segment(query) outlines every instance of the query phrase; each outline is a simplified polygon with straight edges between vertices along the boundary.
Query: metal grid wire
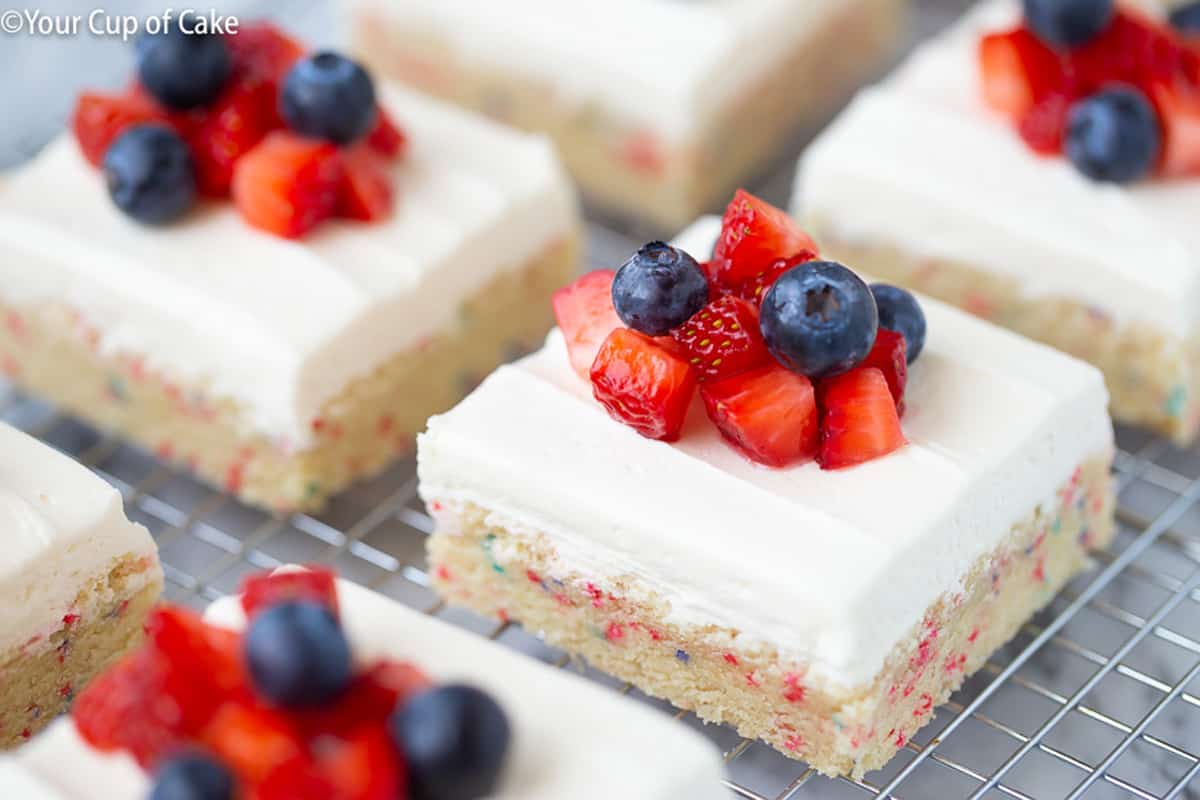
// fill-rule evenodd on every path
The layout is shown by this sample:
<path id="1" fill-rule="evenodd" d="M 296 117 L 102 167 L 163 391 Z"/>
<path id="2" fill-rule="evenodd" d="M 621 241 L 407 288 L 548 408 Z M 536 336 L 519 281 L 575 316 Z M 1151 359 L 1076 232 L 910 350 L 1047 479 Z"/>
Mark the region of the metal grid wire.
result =
<path id="1" fill-rule="evenodd" d="M 867 797 L 952 799 L 1200 798 L 1200 450 L 1182 451 L 1136 431 L 1118 430 L 1119 535 L 1088 574 L 1077 579 L 958 692 L 887 767 L 862 781 L 832 780 L 724 727 L 704 726 L 694 717 L 571 660 L 514 626 L 494 623 L 442 605 L 428 588 L 423 545 L 432 523 L 418 500 L 412 460 L 336 499 L 323 514 L 279 518 L 251 509 L 114 438 L 89 428 L 13 388 L 0 383 L 0 418 L 28 431 L 94 469 L 122 491 L 131 517 L 149 527 L 159 545 L 171 600 L 199 607 L 234 590 L 245 573 L 293 562 L 331 563 L 342 575 L 404 603 L 599 682 L 658 707 L 715 740 L 726 756 L 730 796 L 762 800 L 836 800 Z M 590 264 L 614 266 L 648 233 L 595 220 L 590 227 Z M 919 34 L 936 28 L 968 3 L 964 0 L 920 0 Z M 757 189 L 770 199 L 784 201 L 798 142 Z M 0 162 L 12 163 L 33 152 L 48 134 L 32 130 L 2 144 Z"/>

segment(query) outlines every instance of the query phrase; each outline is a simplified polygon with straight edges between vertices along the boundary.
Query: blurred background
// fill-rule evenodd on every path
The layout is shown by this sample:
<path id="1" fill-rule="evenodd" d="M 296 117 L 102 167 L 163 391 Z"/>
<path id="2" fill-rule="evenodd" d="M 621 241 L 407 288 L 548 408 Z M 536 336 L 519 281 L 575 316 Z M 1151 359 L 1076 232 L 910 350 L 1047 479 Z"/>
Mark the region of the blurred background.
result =
<path id="1" fill-rule="evenodd" d="M 339 501 L 319 519 L 300 515 L 283 523 L 220 500 L 208 490 L 162 468 L 143 456 L 28 401 L 4 408 L 3 418 L 29 429 L 102 472 L 131 498 L 131 515 L 155 530 L 171 580 L 171 599 L 199 605 L 234 586 L 241 570 L 289 561 L 332 560 L 343 573 L 413 606 L 436 608 L 419 567 L 428 521 L 412 489 L 411 462 Z M 1046 647 L 1016 673 L 937 750 L 940 755 L 906 782 L 900 797 L 940 799 L 966 796 L 1075 693 L 1165 595 L 1177 589 L 1187 571 L 1179 542 L 1200 541 L 1200 511 L 1193 507 L 1186 518 L 1164 521 L 1166 512 L 1200 493 L 1200 451 L 1178 452 L 1144 434 L 1119 431 L 1122 529 L 1116 555 L 1169 525 L 1172 533 L 1150 546 Z M 1200 752 L 1200 679 L 1180 696 L 1181 682 L 1200 650 L 1200 618 L 1180 615 L 1155 632 L 1104 679 L 1085 705 L 1057 723 L 1047 738 L 986 798 L 1066 798 L 1089 769 L 1116 747 L 1128 748 L 1112 770 L 1086 793 L 1089 799 L 1200 797 L 1200 786 L 1181 785 L 1200 762 L 1192 753 Z M 131 76 L 133 47 L 118 36 L 41 36 L 22 31 L 0 37 L 0 171 L 29 158 L 62 129 L 79 90 L 123 87 Z M 187 0 L 0 0 L 0 21 L 6 12 L 37 12 L 48 17 L 84 15 L 102 6 L 107 17 L 160 15 L 167 7 L 214 11 L 244 19 L 268 17 L 313 45 L 338 45 L 343 36 L 335 3 L 317 0 L 230 0 L 218 6 L 189 5 Z M 741 797 L 816 800 L 868 797 L 871 785 L 826 781 L 764 747 L 740 740 L 725 728 L 704 728 L 728 753 L 732 789 Z M 919 737 L 921 746 L 937 736 L 1086 586 L 1095 573 L 1077 582 L 978 675 Z M 592 220 L 589 230 L 589 266 L 617 264 L 643 237 L 640 231 Z M 438 614 L 561 667 L 568 660 L 519 630 L 440 610 Z M 968 0 L 917 0 L 910 44 L 944 26 L 971 4 Z M 796 159 L 811 131 L 780 152 L 766 179 L 753 189 L 777 203 L 785 198 Z M 1154 725 L 1134 733 L 1136 725 L 1156 708 Z M 885 783 L 900 767 L 899 759 L 883 776 Z M 606 0 L 560 0 L 565 5 Z M 700 726 L 690 714 L 683 723 Z M 613 681 L 588 671 L 599 682 Z"/>

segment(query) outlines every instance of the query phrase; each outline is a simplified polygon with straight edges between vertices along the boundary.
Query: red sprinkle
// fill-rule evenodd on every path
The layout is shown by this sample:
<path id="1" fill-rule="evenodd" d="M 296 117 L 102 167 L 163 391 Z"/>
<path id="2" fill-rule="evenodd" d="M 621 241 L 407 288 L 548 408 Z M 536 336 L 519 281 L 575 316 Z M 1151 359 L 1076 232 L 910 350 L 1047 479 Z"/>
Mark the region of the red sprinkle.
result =
<path id="1" fill-rule="evenodd" d="M 543 583 L 540 577 L 536 572 L 531 569 L 526 569 L 526 578 L 532 583 L 539 584 Z"/>
<path id="2" fill-rule="evenodd" d="M 448 581 L 452 580 L 451 574 L 447 567 L 443 565 L 439 565 L 435 571 L 435 575 L 439 580 Z"/>
<path id="3" fill-rule="evenodd" d="M 757 688 L 760 686 L 760 683 L 753 672 L 748 672 L 745 676 L 747 683 L 751 686 Z"/>
<path id="4" fill-rule="evenodd" d="M 794 735 L 787 738 L 784 743 L 785 748 L 793 752 L 801 749 L 804 745 L 804 740 L 802 736 Z"/>
<path id="5" fill-rule="evenodd" d="M 973 643 L 977 640 L 981 630 L 977 627 L 975 627 L 970 634 L 968 638 L 968 643 Z"/>
<path id="6" fill-rule="evenodd" d="M 926 693 L 921 695 L 922 704 L 914 710 L 913 715 L 915 717 L 920 717 L 931 711 L 933 702 L 933 699 L 931 695 Z"/>
<path id="7" fill-rule="evenodd" d="M 739 662 L 737 658 L 731 653 L 725 652 L 722 658 L 728 663 L 732 665 L 737 666 Z"/>
<path id="8" fill-rule="evenodd" d="M 610 622 L 605 632 L 606 639 L 613 642 L 621 640 L 625 634 L 623 626 L 615 622 Z"/>
<path id="9" fill-rule="evenodd" d="M 63 624 L 68 627 L 74 624 L 80 620 L 80 615 L 75 613 L 67 613 L 62 619 Z"/>

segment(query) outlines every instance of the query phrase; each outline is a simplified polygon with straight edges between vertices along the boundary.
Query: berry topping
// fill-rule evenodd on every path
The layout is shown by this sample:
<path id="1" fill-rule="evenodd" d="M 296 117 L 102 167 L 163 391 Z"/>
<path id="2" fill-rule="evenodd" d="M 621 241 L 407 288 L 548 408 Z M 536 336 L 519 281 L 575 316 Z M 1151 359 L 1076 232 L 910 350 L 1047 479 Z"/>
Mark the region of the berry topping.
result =
<path id="1" fill-rule="evenodd" d="M 630 328 L 650 336 L 662 336 L 686 322 L 708 302 L 709 289 L 706 277 L 697 262 L 689 254 L 657 240 L 643 246 L 618 270 L 612 286 L 612 302 L 618 316 Z"/>
<path id="2" fill-rule="evenodd" d="M 612 289 L 615 273 L 611 270 L 599 270 L 584 275 L 573 283 L 556 291 L 551 299 L 557 323 L 563 333 L 572 367 L 581 377 L 588 378 L 592 365 L 601 346 L 610 333 L 622 324 L 613 306 Z"/>
<path id="3" fill-rule="evenodd" d="M 252 620 L 244 640 L 244 654 L 249 673 L 258 692 L 275 704 L 283 708 L 314 706 L 331 701 L 343 692 L 351 681 L 351 659 L 348 643 L 334 614 L 324 605 L 306 601 L 292 601 L 276 605 L 262 612 Z"/>
<path id="4" fill-rule="evenodd" d="M 336 148 L 331 144 L 276 131 L 238 161 L 234 171 L 232 190 L 233 200 L 250 225 L 280 236 L 294 238 L 301 236 L 322 221 L 331 217 L 336 209 L 342 188 L 343 164 Z"/>
<path id="5" fill-rule="evenodd" d="M 1043 41 L 1052 46 L 1067 48 L 1078 47 L 1097 37 L 1112 21 L 1115 9 L 1113 0 L 1022 0 L 1027 24 Z"/>
<path id="6" fill-rule="evenodd" d="M 163 224 L 178 218 L 192 207 L 196 198 L 196 181 L 194 161 L 186 144 L 174 130 L 162 124 L 145 124 L 128 129 L 114 140 L 104 155 L 103 168 L 109 193 L 115 204 L 130 217 L 147 224 Z"/>
<path id="7" fill-rule="evenodd" d="M 511 737 L 509 722 L 504 712 L 488 694 L 476 688 L 460 685 L 450 685 L 432 689 L 412 697 L 394 716 L 391 723 L 391 733 L 406 760 L 414 800 L 473 800 L 491 795 L 496 788 Z"/>
<path id="8" fill-rule="evenodd" d="M 875 344 L 861 366 L 877 368 L 884 376 L 899 412 L 903 414 L 903 401 L 907 380 L 907 371 L 906 346 L 904 337 L 898 332 L 880 327 Z"/>
<path id="9" fill-rule="evenodd" d="M 337 615 L 338 609 L 335 576 L 331 570 L 319 567 L 313 567 L 305 570 L 273 573 L 256 573 L 245 579 L 241 587 L 241 604 L 247 616 L 252 618 L 262 611 L 284 602 L 301 600 L 321 604 Z"/>
<path id="10" fill-rule="evenodd" d="M 901 288 L 886 284 L 878 283 L 870 287 L 876 303 L 880 328 L 898 332 L 902 335 L 907 349 L 907 363 L 913 363 L 918 358 L 924 346 L 927 326 L 924 313 L 917 299 L 909 292 Z"/>
<path id="11" fill-rule="evenodd" d="M 761 309 L 760 328 L 767 346 L 778 361 L 790 369 L 811 378 L 823 378 L 846 372 L 861 363 L 873 347 L 878 327 L 878 314 L 874 298 L 868 286 L 850 270 L 836 262 L 810 261 L 796 267 L 779 277 L 766 296 Z"/>
<path id="12" fill-rule="evenodd" d="M 788 259 L 805 251 L 816 253 L 817 249 L 813 242 L 783 210 L 774 207 L 743 190 L 738 190 L 725 212 L 720 235 L 715 246 L 710 264 L 710 271 L 721 288 L 735 290 L 766 272 L 780 258 Z"/>
<path id="13" fill-rule="evenodd" d="M 77 100 L 71 122 L 73 131 L 85 158 L 95 167 L 102 166 L 104 156 L 112 142 L 122 133 L 134 126 L 144 123 L 167 123 L 167 115 L 146 97 L 134 94 L 113 96 L 92 92 L 84 92 Z"/>
<path id="14" fill-rule="evenodd" d="M 765 269 L 753 277 L 745 281 L 733 289 L 732 293 L 754 304 L 756 308 L 760 307 L 769 289 L 782 274 L 803 263 L 817 259 L 816 252 L 805 250 L 790 258 L 781 258 L 774 261 Z"/>
<path id="15" fill-rule="evenodd" d="M 339 217 L 363 221 L 379 220 L 390 215 L 394 202 L 394 192 L 387 161 L 367 146 L 361 145 L 344 150 L 342 154 L 343 174 L 336 211 Z"/>
<path id="16" fill-rule="evenodd" d="M 402 156 L 407 144 L 406 138 L 403 133 L 394 123 L 384 109 L 380 106 L 376 113 L 376 121 L 373 129 L 367 135 L 365 142 L 366 146 L 379 155 L 392 159 Z"/>
<path id="17" fill-rule="evenodd" d="M 699 381 L 716 381 L 741 373 L 770 362 L 771 356 L 764 343 L 759 328 L 759 314 L 751 303 L 734 296 L 724 296 L 707 305 L 671 334 L 696 370 Z"/>
<path id="18" fill-rule="evenodd" d="M 1029 30 L 1020 29 L 1010 32 L 994 33 L 984 36 L 980 44 L 979 58 L 983 92 L 988 105 L 1017 119 L 1034 107 L 1040 99 L 1048 94 L 1062 91 L 1066 81 L 1060 57 L 1043 43 Z"/>
<path id="19" fill-rule="evenodd" d="M 172 26 L 166 32 L 155 35 L 145 35 L 136 42 L 138 72 L 141 83 L 156 100 L 168 108 L 179 110 L 195 108 L 211 102 L 218 94 L 232 73 L 233 62 L 229 48 L 223 36 L 214 34 L 186 33 L 180 26 Z"/>
<path id="20" fill-rule="evenodd" d="M 1065 146 L 1066 155 L 1082 173 L 1093 180 L 1126 184 L 1148 175 L 1158 159 L 1162 144 L 1162 134 L 1155 109 L 1141 92 L 1129 87 L 1117 87 L 1105 90 L 1075 104 L 1069 114 Z"/>
<path id="21" fill-rule="evenodd" d="M 821 387 L 823 413 L 821 431 L 821 447 L 817 459 L 823 469 L 832 470 L 854 466 L 894 452 L 906 443 L 901 427 L 896 404 L 883 374 L 876 368 L 863 368 L 826 380 Z"/>
<path id="22" fill-rule="evenodd" d="M 166 605 L 151 613 L 144 645 L 94 680 L 76 701 L 72 715 L 84 741 L 101 752 L 128 751 L 155 778 L 152 800 L 434 800 L 473 799 L 492 793 L 511 737 L 506 716 L 493 700 L 477 690 L 454 685 L 437 690 L 420 670 L 408 663 L 380 659 L 352 676 L 347 644 L 331 611 L 339 605 L 332 573 L 317 570 L 249 576 L 242 601 L 250 626 L 244 634 L 206 624 L 196 613 Z M 404 760 L 411 751 L 411 772 Z M 287 707 L 297 699 L 304 707 Z"/>
<path id="23" fill-rule="evenodd" d="M 1177 7 L 1172 10 L 1169 16 L 1170 25 L 1177 30 L 1186 34 L 1200 34 L 1200 2 L 1193 1 Z"/>
<path id="24" fill-rule="evenodd" d="M 189 754 L 174 758 L 164 763 L 157 774 L 149 800 L 233 800 L 235 795 L 235 779 L 223 765 L 207 757 L 197 754 Z"/>
<path id="25" fill-rule="evenodd" d="M 284 77 L 294 64 L 305 55 L 302 45 L 269 23 L 258 22 L 240 25 L 236 34 L 227 35 L 226 40 L 233 57 L 235 72 L 248 81 L 264 82 L 276 87 L 282 83 Z"/>
<path id="26" fill-rule="evenodd" d="M 771 365 L 714 383 L 705 384 L 700 390 L 709 418 L 726 439 L 755 462 L 774 467 L 782 467 L 813 458 L 818 450 L 818 413 L 813 386 L 808 378 L 775 365 Z"/>
<path id="27" fill-rule="evenodd" d="M 202 194 L 209 197 L 225 197 L 229 195 L 236 163 L 278 125 L 274 110 L 275 88 L 273 84 L 236 77 L 229 82 L 216 100 L 204 109 L 190 112 L 186 124 L 186 137 L 196 161 L 198 186 Z"/>
<path id="28" fill-rule="evenodd" d="M 302 59 L 295 64 L 285 77 L 280 98 L 280 110 L 283 118 L 291 129 L 302 135 L 326 139 L 340 145 L 349 144 L 368 134 L 375 124 L 376 110 L 374 85 L 369 75 L 358 63 L 334 52 L 324 51 Z"/>
<path id="29" fill-rule="evenodd" d="M 648 438 L 669 441 L 678 439 L 697 383 L 696 370 L 683 359 L 644 335 L 624 328 L 617 328 L 611 332 L 600 348 L 590 372 L 594 396 L 608 411 L 610 415 Z"/>

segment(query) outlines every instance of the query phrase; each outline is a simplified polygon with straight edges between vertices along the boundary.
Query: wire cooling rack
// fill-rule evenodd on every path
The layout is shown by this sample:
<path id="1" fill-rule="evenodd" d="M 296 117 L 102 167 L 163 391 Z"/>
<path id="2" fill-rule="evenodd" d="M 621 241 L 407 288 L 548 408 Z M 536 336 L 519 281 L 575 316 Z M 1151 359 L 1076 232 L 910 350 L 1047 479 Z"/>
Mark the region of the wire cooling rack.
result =
<path id="1" fill-rule="evenodd" d="M 886 768 L 859 781 L 828 779 L 758 743 L 742 739 L 728 728 L 703 725 L 694 717 L 584 666 L 512 625 L 500 624 L 443 606 L 428 588 L 423 543 L 432 526 L 417 496 L 414 464 L 411 460 L 337 498 L 323 514 L 277 518 L 247 507 L 113 437 L 88 427 L 0 382 L 0 416 L 92 467 L 122 491 L 130 516 L 149 527 L 161 549 L 170 600 L 199 607 L 235 589 L 245 573 L 293 562 L 329 562 L 343 575 L 410 606 L 472 630 L 657 707 L 713 739 L 725 754 L 731 796 L 759 800 L 836 800 L 871 797 L 937 800 L 1016 798 L 1023 800 L 1150 798 L 1200 800 L 1200 450 L 1178 451 L 1163 441 L 1135 431 L 1118 430 L 1119 534 L 1111 547 L 976 674 Z M 11 126 L 0 140 L 0 163 L 15 163 L 35 151 L 66 111 L 39 105 L 28 126 Z M 593 218 L 588 257 L 592 266 L 614 266 L 650 234 Z M 967 4 L 966 0 L 919 0 L 918 35 L 934 29 Z M 321 3 L 287 2 L 285 23 L 311 33 L 326 30 Z M 775 201 L 785 201 L 798 142 L 757 189 Z M 43 64 L 33 43 L 2 42 L 0 64 Z M 115 86 L 124 68 L 87 70 L 89 82 L 107 74 Z M 82 42 L 80 51 L 103 50 L 106 44 Z M 56 49 L 57 62 L 78 63 Z M 256 0 L 237 0 L 236 7 L 253 7 Z"/>

